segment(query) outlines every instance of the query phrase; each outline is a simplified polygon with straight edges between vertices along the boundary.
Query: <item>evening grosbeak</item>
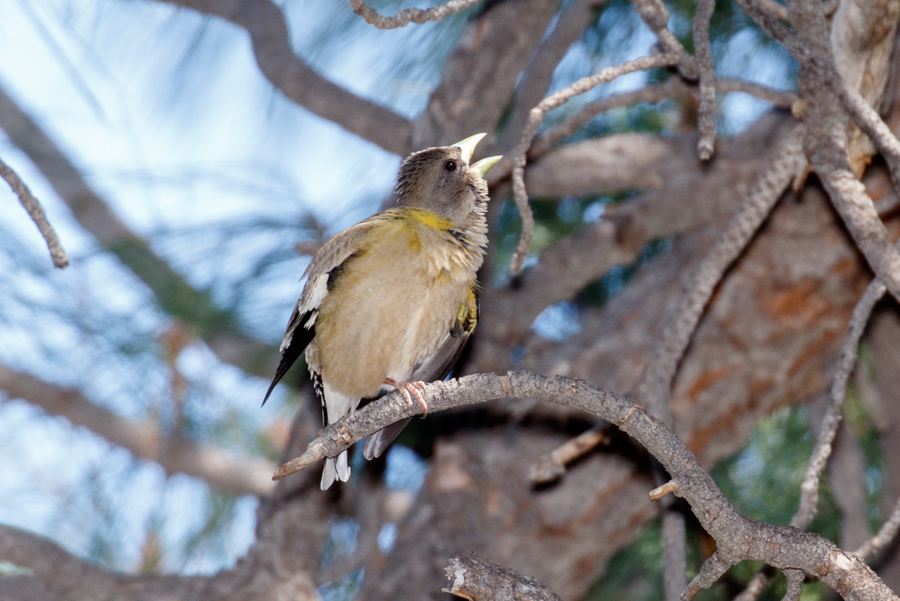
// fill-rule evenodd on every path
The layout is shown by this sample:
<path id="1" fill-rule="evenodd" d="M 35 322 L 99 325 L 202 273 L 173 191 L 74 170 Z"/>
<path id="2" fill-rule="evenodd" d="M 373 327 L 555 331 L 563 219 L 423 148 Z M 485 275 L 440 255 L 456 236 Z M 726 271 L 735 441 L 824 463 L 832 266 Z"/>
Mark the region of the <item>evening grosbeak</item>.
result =
<path id="1" fill-rule="evenodd" d="M 392 389 L 400 389 L 410 404 L 414 396 L 427 411 L 422 395 L 423 383 L 443 379 L 451 370 L 476 325 L 478 316 L 476 272 L 481 266 L 486 247 L 488 188 L 483 176 L 501 157 L 490 157 L 469 165 L 474 149 L 485 134 L 477 134 L 451 146 L 425 149 L 411 154 L 400 166 L 394 190 L 398 205 L 366 219 L 333 237 L 315 254 L 305 273 L 306 283 L 288 323 L 281 346 L 282 357 L 265 398 L 303 352 L 322 407 L 325 426 L 353 413 L 361 399 L 373 398 Z M 368 460 L 379 456 L 408 423 L 409 418 L 376 432 L 365 442 L 364 455 Z M 320 487 L 325 490 L 336 480 L 347 481 L 350 475 L 347 450 L 337 457 L 326 459 Z"/>

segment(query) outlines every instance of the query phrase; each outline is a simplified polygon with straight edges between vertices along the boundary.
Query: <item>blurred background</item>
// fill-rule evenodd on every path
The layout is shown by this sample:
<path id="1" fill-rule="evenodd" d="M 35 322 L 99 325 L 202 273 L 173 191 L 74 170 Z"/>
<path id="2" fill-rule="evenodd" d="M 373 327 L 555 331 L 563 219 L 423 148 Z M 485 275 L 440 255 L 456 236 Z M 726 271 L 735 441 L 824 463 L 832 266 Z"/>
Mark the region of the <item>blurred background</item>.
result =
<path id="1" fill-rule="evenodd" d="M 261 500 L 275 491 L 269 477 L 288 443 L 294 415 L 318 412 L 299 365 L 263 409 L 259 406 L 276 362 L 275 353 L 311 253 L 330 236 L 378 210 L 389 195 L 401 156 L 312 113 L 277 90 L 256 64 L 246 30 L 224 19 L 164 2 L 112 0 L 4 0 L 0 38 L 0 155 L 39 197 L 71 260 L 67 270 L 54 270 L 39 233 L 8 187 L 0 189 L 0 497 L 0 523 L 50 537 L 68 551 L 110 570 L 132 573 L 216 574 L 246 554 L 258 536 Z M 428 108 L 454 52 L 488 7 L 475 7 L 442 21 L 384 32 L 368 25 L 343 1 L 279 1 L 294 53 L 330 81 L 411 121 Z M 791 390 L 748 416 L 729 448 L 718 448 L 709 456 L 715 479 L 744 515 L 786 525 L 795 509 L 819 414 L 801 401 L 818 398 L 828 381 L 824 371 L 803 395 Z M 643 266 L 678 251 L 678 234 L 652 236 L 635 256 L 539 310 L 499 362 L 527 367 L 563 364 L 564 345 L 585 336 L 601 337 L 592 320 L 623 292 Z M 600 4 L 552 71 L 551 92 L 601 68 L 649 53 L 656 39 L 625 0 Z M 796 66 L 781 46 L 768 39 L 733 5 L 720 1 L 713 19 L 712 48 L 718 77 L 737 77 L 782 90 L 796 89 Z M 659 523 L 647 514 L 606 560 L 600 557 L 569 598 L 660 598 Z M 527 266 L 539 266 L 542 251 L 578 236 L 639 194 L 632 188 L 532 200 L 538 224 Z M 563 141 L 564 145 L 629 131 L 675 141 L 693 131 L 697 105 L 690 94 L 601 112 Z M 394 444 L 378 481 L 409 507 L 430 475 L 435 431 L 459 430 L 459 417 L 447 418 L 452 426 L 428 426 L 429 417 Z M 857 453 L 866 528 L 880 524 L 884 455 L 865 400 L 854 387 L 848 399 L 847 428 Z M 482 278 L 485 289 L 508 289 L 508 264 L 522 226 L 503 183 L 494 188 L 490 266 Z M 362 521 L 347 500 L 368 490 L 354 470 L 356 493 L 340 492 L 318 564 L 326 566 L 356 550 Z M 719 96 L 720 149 L 772 114 L 772 104 L 745 94 Z M 544 132 L 590 102 L 665 82 L 672 73 L 657 70 L 629 75 L 592 91 L 548 116 Z M 352 564 L 318 584 L 323 599 L 353 599 L 364 577 L 364 568 Z M 845 520 L 828 484 L 813 529 L 837 541 Z M 668 2 L 671 29 L 691 51 L 692 2 Z M 760 566 L 741 565 L 708 596 L 732 597 Z M 694 574 L 713 543 L 693 528 L 691 567 Z M 397 525 L 388 519 L 377 530 L 378 549 L 387 555 L 397 536 Z M 370 4 L 387 15 L 415 4 L 381 0 Z M 567 435 L 591 424 L 554 415 Z M 815 359 L 828 366 L 841 333 Z M 488 139 L 503 151 L 504 129 L 500 123 Z M 507 418 L 528 425 L 524 410 L 504 409 Z M 818 583 L 805 587 L 807 597 L 828 595 Z M 0 573 L 19 574 L 20 567 L 0 562 Z M 566 0 L 555 9 L 558 18 L 575 0 Z M 556 353 L 546 364 L 534 357 Z M 780 597 L 783 583 L 767 594 Z"/>

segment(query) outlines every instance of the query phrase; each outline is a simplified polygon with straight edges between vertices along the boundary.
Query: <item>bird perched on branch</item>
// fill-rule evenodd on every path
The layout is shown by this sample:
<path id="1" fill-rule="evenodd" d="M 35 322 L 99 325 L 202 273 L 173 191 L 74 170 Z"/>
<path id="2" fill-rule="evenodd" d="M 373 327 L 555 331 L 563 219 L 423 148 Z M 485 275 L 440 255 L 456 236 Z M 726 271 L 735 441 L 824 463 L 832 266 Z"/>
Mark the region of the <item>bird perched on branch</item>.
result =
<path id="1" fill-rule="evenodd" d="M 361 399 L 372 398 L 392 389 L 400 389 L 409 403 L 415 398 L 428 412 L 422 395 L 423 383 L 443 379 L 451 370 L 478 320 L 476 273 L 482 263 L 487 243 L 486 209 L 489 198 L 484 175 L 501 157 L 492 157 L 468 164 L 477 144 L 486 134 L 477 134 L 451 146 L 430 148 L 411 154 L 400 166 L 394 191 L 398 204 L 361 222 L 334 236 L 316 253 L 306 271 L 306 284 L 289 320 L 281 346 L 282 357 L 265 399 L 303 351 L 318 396 L 322 403 L 325 426 L 353 413 Z M 372 434 L 363 451 L 368 460 L 379 456 L 407 424 L 408 419 Z M 350 475 L 347 452 L 326 460 L 320 487 L 325 490 L 336 480 L 347 481 Z"/>

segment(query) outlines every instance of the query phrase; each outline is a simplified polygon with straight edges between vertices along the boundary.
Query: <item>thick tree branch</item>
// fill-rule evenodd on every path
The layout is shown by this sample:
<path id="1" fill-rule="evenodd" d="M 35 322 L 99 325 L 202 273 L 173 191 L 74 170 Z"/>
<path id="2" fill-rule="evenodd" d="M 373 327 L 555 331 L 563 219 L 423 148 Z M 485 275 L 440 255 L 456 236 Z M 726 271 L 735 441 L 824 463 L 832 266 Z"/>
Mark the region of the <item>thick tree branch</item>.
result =
<path id="1" fill-rule="evenodd" d="M 206 14 L 223 18 L 246 30 L 251 40 L 254 56 L 261 71 L 275 87 L 296 103 L 321 117 L 334 122 L 346 130 L 390 152 L 404 156 L 412 149 L 412 122 L 391 110 L 355 95 L 323 77 L 294 53 L 282 8 L 270 0 L 160 0 Z"/>
<path id="2" fill-rule="evenodd" d="M 113 444 L 126 448 L 139 458 L 159 463 L 170 474 L 180 472 L 203 479 L 214 488 L 236 495 L 250 494 L 262 496 L 270 496 L 274 488 L 269 477 L 271 466 L 270 462 L 257 458 L 237 458 L 225 450 L 188 441 L 178 435 L 168 435 L 150 423 L 137 423 L 119 416 L 92 403 L 77 390 L 61 388 L 0 364 L 0 388 L 12 398 L 21 398 L 53 415 L 63 416 L 74 425 L 85 427 Z"/>
<path id="3" fill-rule="evenodd" d="M 39 230 L 47 245 L 55 267 L 62 269 L 68 266 L 69 260 L 59 241 L 57 234 L 47 219 L 40 202 L 33 196 L 29 189 L 14 171 L 4 162 L 0 159 L 0 175 L 9 185 L 20 201 Z"/>
<path id="4" fill-rule="evenodd" d="M 900 257 L 861 182 L 855 177 L 848 155 L 846 123 L 836 92 L 839 88 L 839 78 L 832 49 L 829 43 L 828 27 L 820 5 L 812 0 L 789 0 L 788 5 L 792 20 L 804 45 L 792 50 L 800 65 L 799 80 L 801 97 L 809 104 L 804 120 L 807 125 L 804 141 L 804 149 L 847 227 L 875 273 L 895 298 L 900 299 Z"/>
<path id="5" fill-rule="evenodd" d="M 746 559 L 759 559 L 779 569 L 795 568 L 820 578 L 848 600 L 856 601 L 893 600 L 898 599 L 861 560 L 844 552 L 822 537 L 789 527 L 778 527 L 745 518 L 738 514 L 691 452 L 663 423 L 649 415 L 640 407 L 613 393 L 596 388 L 583 381 L 558 376 L 551 378 L 525 372 L 511 372 L 506 375 L 481 374 L 425 385 L 425 397 L 431 413 L 452 408 L 505 398 L 538 400 L 588 412 L 615 425 L 635 439 L 660 461 L 679 487 L 677 494 L 688 502 L 702 526 L 717 542 L 720 561 L 728 566 Z M 393 423 L 422 413 L 422 406 L 407 403 L 400 393 L 395 392 L 369 405 L 347 418 L 329 426 L 308 447 L 304 454 L 280 467 L 275 477 L 281 478 L 307 467 L 326 457 L 334 457 L 355 442 Z"/>

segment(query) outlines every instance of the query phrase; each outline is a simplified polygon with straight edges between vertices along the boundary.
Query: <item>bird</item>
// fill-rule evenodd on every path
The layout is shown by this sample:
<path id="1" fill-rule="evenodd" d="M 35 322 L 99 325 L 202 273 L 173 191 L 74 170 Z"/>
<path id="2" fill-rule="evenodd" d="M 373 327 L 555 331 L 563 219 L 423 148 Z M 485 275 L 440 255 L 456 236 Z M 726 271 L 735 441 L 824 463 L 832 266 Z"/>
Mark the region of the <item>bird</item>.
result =
<path id="1" fill-rule="evenodd" d="M 477 324 L 479 312 L 477 275 L 488 244 L 486 215 L 489 198 L 485 174 L 503 157 L 494 156 L 469 164 L 475 148 L 486 134 L 476 134 L 450 146 L 428 148 L 412 153 L 400 165 L 393 192 L 397 204 L 358 223 L 332 237 L 315 254 L 304 273 L 305 285 L 290 317 L 280 346 L 281 358 L 262 404 L 292 365 L 304 354 L 317 397 L 321 400 L 325 427 L 353 413 L 362 399 L 376 398 L 392 390 L 400 390 L 410 405 L 414 397 L 428 414 L 423 395 L 424 383 L 444 379 L 449 374 Z M 412 418 L 408 418 L 370 435 L 364 447 L 364 457 L 370 460 L 379 457 Z M 335 480 L 346 482 L 351 475 L 346 449 L 337 458 L 326 458 L 320 489 L 327 490 Z"/>

